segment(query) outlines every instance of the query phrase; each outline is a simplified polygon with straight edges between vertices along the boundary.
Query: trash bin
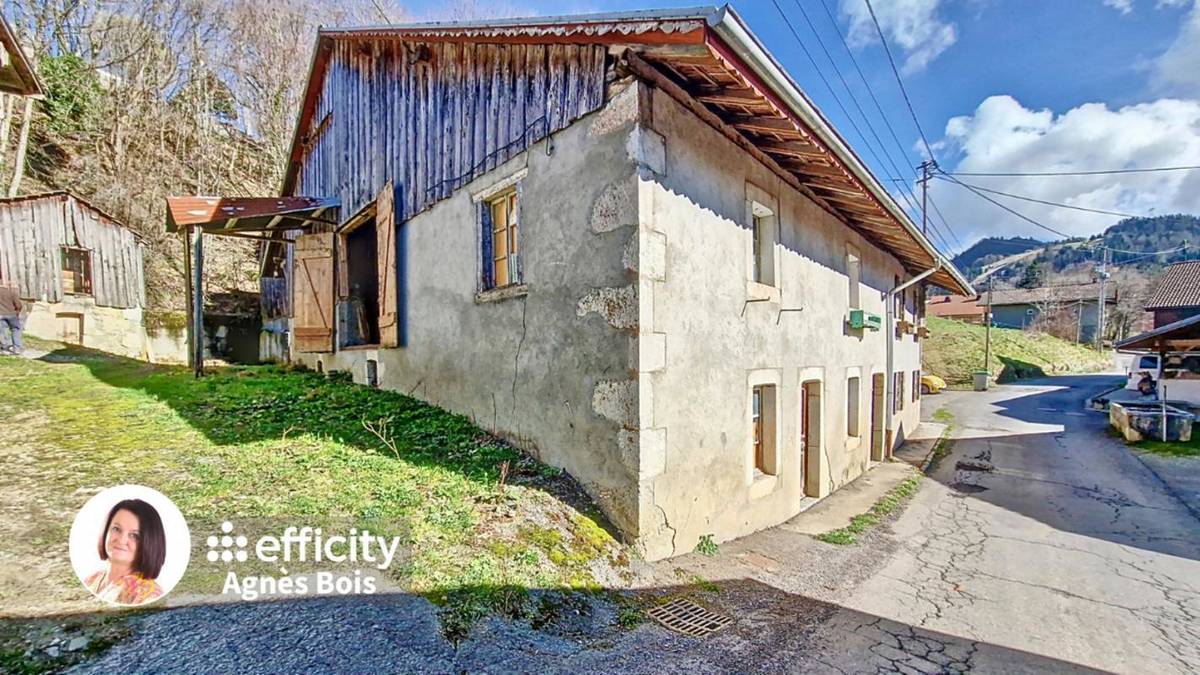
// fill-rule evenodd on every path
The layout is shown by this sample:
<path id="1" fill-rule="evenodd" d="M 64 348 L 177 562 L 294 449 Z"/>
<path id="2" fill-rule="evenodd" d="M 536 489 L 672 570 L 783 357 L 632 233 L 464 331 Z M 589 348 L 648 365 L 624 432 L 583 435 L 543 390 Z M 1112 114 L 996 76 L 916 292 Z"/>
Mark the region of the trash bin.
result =
<path id="1" fill-rule="evenodd" d="M 973 375 L 974 391 L 987 391 L 989 382 L 989 377 L 990 373 L 987 371 L 975 371 Z"/>

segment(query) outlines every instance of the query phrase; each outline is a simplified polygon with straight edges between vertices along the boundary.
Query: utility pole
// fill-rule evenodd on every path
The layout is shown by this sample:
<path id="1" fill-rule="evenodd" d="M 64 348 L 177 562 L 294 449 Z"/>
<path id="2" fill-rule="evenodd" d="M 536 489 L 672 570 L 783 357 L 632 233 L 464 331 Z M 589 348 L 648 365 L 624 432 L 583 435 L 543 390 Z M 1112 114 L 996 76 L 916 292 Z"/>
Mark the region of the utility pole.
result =
<path id="1" fill-rule="evenodd" d="M 985 360 L 983 366 L 983 370 L 990 373 L 990 331 L 992 324 L 992 288 L 995 280 L 988 278 L 988 284 L 985 319 L 986 320 L 985 329 Z"/>
<path id="2" fill-rule="evenodd" d="M 1106 281 L 1109 275 L 1107 269 L 1110 253 L 1109 249 L 1106 247 L 1102 249 L 1102 260 L 1097 270 L 1099 281 L 1098 316 L 1098 330 L 1096 338 L 1096 346 L 1097 350 L 1102 350 L 1105 330 L 1106 316 Z"/>
<path id="3" fill-rule="evenodd" d="M 937 164 L 935 160 L 931 159 L 927 159 L 920 164 L 918 168 L 922 171 L 922 177 L 917 181 L 921 184 L 922 192 L 922 203 L 921 207 L 922 227 L 922 234 L 927 236 L 928 222 L 927 214 L 928 190 L 928 184 L 932 176 L 932 172 L 937 169 Z"/>

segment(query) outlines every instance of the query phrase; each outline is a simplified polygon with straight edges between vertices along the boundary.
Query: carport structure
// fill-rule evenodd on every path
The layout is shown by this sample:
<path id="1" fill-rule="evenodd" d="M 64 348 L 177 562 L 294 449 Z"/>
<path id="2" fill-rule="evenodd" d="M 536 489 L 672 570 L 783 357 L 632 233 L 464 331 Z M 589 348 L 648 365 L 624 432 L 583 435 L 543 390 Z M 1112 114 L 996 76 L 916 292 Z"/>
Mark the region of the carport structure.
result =
<path id="1" fill-rule="evenodd" d="M 328 216 L 340 206 L 338 198 L 297 196 L 289 197 L 246 197 L 174 196 L 167 198 L 166 232 L 186 234 L 185 273 L 187 277 L 189 362 L 198 378 L 203 372 L 203 235 L 207 234 L 269 242 L 287 242 L 295 233 L 336 225 L 336 221 Z"/>
<path id="2" fill-rule="evenodd" d="M 1195 351 L 1200 351 L 1200 315 L 1195 315 L 1160 327 L 1126 339 L 1116 343 L 1115 348 L 1122 351 L 1162 354 Z"/>

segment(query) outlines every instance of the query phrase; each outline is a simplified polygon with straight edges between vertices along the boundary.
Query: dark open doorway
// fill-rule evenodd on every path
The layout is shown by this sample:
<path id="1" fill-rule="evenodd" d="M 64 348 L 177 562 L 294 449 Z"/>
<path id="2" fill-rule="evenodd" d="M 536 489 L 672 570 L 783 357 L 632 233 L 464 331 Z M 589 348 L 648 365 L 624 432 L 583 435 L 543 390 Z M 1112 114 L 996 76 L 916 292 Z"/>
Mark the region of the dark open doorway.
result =
<path id="1" fill-rule="evenodd" d="M 379 324 L 379 285 L 376 224 L 374 218 L 368 218 L 343 235 L 344 255 L 342 259 L 345 267 L 341 276 L 345 283 L 342 289 L 340 346 L 375 345 L 380 343 Z"/>

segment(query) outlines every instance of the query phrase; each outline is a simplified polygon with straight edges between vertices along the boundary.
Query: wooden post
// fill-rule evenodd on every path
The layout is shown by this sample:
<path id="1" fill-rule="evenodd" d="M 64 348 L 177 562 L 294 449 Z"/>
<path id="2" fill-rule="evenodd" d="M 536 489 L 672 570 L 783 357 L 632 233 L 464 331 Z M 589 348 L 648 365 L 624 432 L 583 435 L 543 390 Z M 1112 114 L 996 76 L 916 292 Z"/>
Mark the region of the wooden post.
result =
<path id="1" fill-rule="evenodd" d="M 192 319 L 193 315 L 192 305 L 193 301 L 191 251 L 191 241 L 193 228 L 189 226 L 186 230 L 183 238 L 184 250 L 185 284 L 186 289 L 185 296 L 185 301 L 187 321 L 187 362 L 189 366 L 194 368 L 195 342 L 194 328 Z"/>
<path id="2" fill-rule="evenodd" d="M 196 378 L 203 376 L 204 347 L 203 304 L 203 229 L 199 227 L 193 227 L 191 233 L 191 247 L 193 259 L 192 268 L 192 275 L 191 322 L 193 337 L 193 370 Z"/>

